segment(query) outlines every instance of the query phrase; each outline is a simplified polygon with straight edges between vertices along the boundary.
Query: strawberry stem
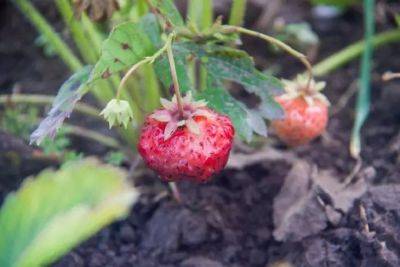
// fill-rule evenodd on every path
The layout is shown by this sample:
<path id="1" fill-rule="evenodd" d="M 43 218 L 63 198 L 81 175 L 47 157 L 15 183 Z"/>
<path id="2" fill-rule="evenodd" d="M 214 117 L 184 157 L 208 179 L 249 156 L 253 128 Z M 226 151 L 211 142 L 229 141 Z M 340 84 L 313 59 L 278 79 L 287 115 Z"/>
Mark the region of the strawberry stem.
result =
<path id="1" fill-rule="evenodd" d="M 172 50 L 172 48 L 171 43 L 166 49 L 167 51 L 168 59 L 170 67 L 171 75 L 172 77 L 174 90 L 177 101 L 178 108 L 180 116 L 181 117 L 183 118 L 184 113 L 183 110 L 182 97 L 180 93 L 180 88 L 177 76 L 176 68 Z"/>
<path id="2" fill-rule="evenodd" d="M 174 182 L 169 182 L 168 184 L 171 190 L 172 194 L 174 198 L 178 203 L 182 203 L 182 200 L 181 195 L 176 183 Z"/>
<path id="3" fill-rule="evenodd" d="M 308 75 L 307 87 L 309 87 L 313 77 L 312 67 L 306 56 L 303 54 L 294 49 L 283 42 L 271 36 L 254 31 L 239 26 L 229 25 L 225 25 L 227 26 L 223 26 L 223 31 L 221 32 L 228 33 L 238 33 L 245 34 L 259 38 L 265 41 L 273 44 L 277 46 L 283 50 L 287 52 L 301 61 L 307 69 Z"/>

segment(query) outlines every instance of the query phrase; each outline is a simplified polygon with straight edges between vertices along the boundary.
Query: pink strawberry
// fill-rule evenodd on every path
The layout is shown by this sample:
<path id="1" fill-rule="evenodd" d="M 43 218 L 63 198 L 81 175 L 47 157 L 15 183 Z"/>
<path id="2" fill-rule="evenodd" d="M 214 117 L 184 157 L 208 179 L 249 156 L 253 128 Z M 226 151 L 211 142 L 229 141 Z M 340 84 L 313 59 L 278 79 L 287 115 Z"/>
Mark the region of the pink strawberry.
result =
<path id="1" fill-rule="evenodd" d="M 211 176 L 223 169 L 227 162 L 233 141 L 234 133 L 234 129 L 231 120 L 226 116 L 220 114 L 206 107 L 206 102 L 201 100 L 195 102 L 191 100 L 191 95 L 189 94 L 183 98 L 183 107 L 184 113 L 182 118 L 179 112 L 176 97 L 171 101 L 163 99 L 161 101 L 163 108 L 156 111 L 147 117 L 139 138 L 138 150 L 148 167 L 157 172 L 163 180 L 172 181 L 182 180 L 186 179 L 198 182 L 204 182 L 210 180 Z"/>
<path id="2" fill-rule="evenodd" d="M 276 102 L 280 103 L 285 113 L 285 118 L 280 120 L 276 120 L 272 122 L 272 126 L 280 139 L 285 143 L 291 146 L 296 146 L 308 143 L 309 142 L 320 135 L 325 130 L 328 120 L 328 110 L 329 102 L 324 95 L 319 92 L 326 86 L 324 82 L 316 83 L 313 79 L 307 88 L 307 80 L 299 75 L 295 81 L 284 81 L 286 93 L 276 98 Z"/>

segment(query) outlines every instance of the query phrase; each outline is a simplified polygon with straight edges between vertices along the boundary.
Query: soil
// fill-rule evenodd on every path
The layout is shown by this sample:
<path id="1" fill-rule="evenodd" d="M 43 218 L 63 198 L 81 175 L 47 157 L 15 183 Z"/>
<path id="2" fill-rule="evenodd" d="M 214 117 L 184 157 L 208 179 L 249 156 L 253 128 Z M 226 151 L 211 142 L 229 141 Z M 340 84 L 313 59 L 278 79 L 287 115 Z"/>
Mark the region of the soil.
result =
<path id="1" fill-rule="evenodd" d="M 386 70 L 400 70 L 400 51 L 397 44 L 380 49 L 375 53 L 371 115 L 363 130 L 362 163 L 360 169 L 347 186 L 343 182 L 356 165 L 356 161 L 349 156 L 348 147 L 353 118 L 354 95 L 343 108 L 339 104 L 358 76 L 359 62 L 355 61 L 324 78 L 328 85 L 326 93 L 332 104 L 332 114 L 326 134 L 311 144 L 291 150 L 283 146 L 272 137 L 270 147 L 258 154 L 254 151 L 235 150 L 228 168 L 210 183 L 198 185 L 183 182 L 178 184 L 183 198 L 182 205 L 173 200 L 167 192 L 167 185 L 160 182 L 153 173 L 143 172 L 134 180 L 142 191 L 141 197 L 126 220 L 112 224 L 62 258 L 53 266 L 138 266 L 142 267 L 163 266 L 205 267 L 238 266 L 400 266 L 400 94 L 398 81 L 383 83 L 379 76 Z M 0 2 L 0 40 L 8 40 L 0 45 L 0 93 L 9 92 L 18 84 L 23 92 L 50 93 L 67 75 L 67 70 L 58 59 L 45 57 L 39 48 L 31 46 L 36 34 L 17 11 L 8 2 Z M 362 37 L 362 18 L 360 10 L 353 9 L 334 19 L 321 21 L 313 19 L 309 6 L 301 1 L 289 1 L 280 14 L 289 20 L 309 21 L 321 40 L 317 61 Z M 258 42 L 244 39 L 245 48 L 254 55 L 259 67 L 281 63 L 280 76 L 289 77 L 302 70 L 302 66 L 284 55 L 274 56 Z M 49 1 L 37 1 L 53 21 L 57 21 L 57 14 L 48 7 Z M 378 24 L 379 31 L 393 26 L 387 20 Z M 13 189 L 4 182 L 9 176 L 2 173 L 1 188 Z M 40 171 L 30 169 L 21 174 L 26 175 Z M 289 11 L 296 9 L 296 16 L 291 16 Z M 1 143 L 9 138 L 1 134 Z M 255 18 L 246 18 L 250 25 Z"/>

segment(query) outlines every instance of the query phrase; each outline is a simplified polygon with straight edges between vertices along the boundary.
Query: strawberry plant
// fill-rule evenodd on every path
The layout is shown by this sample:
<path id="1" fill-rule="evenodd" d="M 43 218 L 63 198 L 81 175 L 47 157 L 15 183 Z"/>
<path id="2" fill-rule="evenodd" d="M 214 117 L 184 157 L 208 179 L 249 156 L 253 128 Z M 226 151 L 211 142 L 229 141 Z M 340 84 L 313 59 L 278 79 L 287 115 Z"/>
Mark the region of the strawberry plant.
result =
<path id="1" fill-rule="evenodd" d="M 149 166 L 158 171 L 162 177 L 169 180 L 187 178 L 199 181 L 208 180 L 212 174 L 222 169 L 226 163 L 235 133 L 237 137 L 250 142 L 255 134 L 267 136 L 267 127 L 265 120 L 283 119 L 284 111 L 276 101 L 275 97 L 283 92 L 281 80 L 257 70 L 251 56 L 242 50 L 235 48 L 242 34 L 261 39 L 282 49 L 297 58 L 306 66 L 308 73 L 305 87 L 311 84 L 311 66 L 305 56 L 273 37 L 241 27 L 246 1 L 233 1 L 230 24 L 224 25 L 219 17 L 213 23 L 211 1 L 190 1 L 188 19 L 186 23 L 171 0 L 138 1 L 129 8 L 138 14 L 132 22 L 122 11 L 117 12 L 119 20 L 101 46 L 101 51 L 97 52 L 90 48 L 88 42 L 96 36 L 96 24 L 84 15 L 91 4 L 80 9 L 81 21 L 73 16 L 73 7 L 68 0 L 57 0 L 57 6 L 71 30 L 72 35 L 84 59 L 93 65 L 81 66 L 55 33 L 43 19 L 32 18 L 33 23 L 47 35 L 47 40 L 59 40 L 52 45 L 61 57 L 71 54 L 66 62 L 76 71 L 62 86 L 48 115 L 31 135 L 31 142 L 39 143 L 47 136 L 54 137 L 57 131 L 84 95 L 92 91 L 105 106 L 101 114 L 111 127 L 116 126 L 121 136 L 134 151 L 139 138 L 139 151 Z M 229 91 L 230 82 L 238 83 L 249 93 L 257 96 L 260 100 L 258 105 L 249 107 L 232 96 Z M 17 4 L 23 10 L 37 12 L 27 0 L 17 0 Z M 201 8 L 207 16 L 198 18 L 195 7 Z M 160 97 L 164 108 L 154 111 L 159 107 Z M 165 100 L 173 95 L 173 101 Z M 163 167 L 168 161 L 170 166 Z M 80 22 L 84 30 L 79 27 Z M 87 33 L 89 38 L 84 38 Z"/>
<path id="2" fill-rule="evenodd" d="M 115 126 L 123 142 L 97 135 L 85 134 L 111 147 L 119 149 L 128 155 L 135 151 L 143 124 L 147 125 L 149 119 L 148 115 L 160 107 L 160 98 L 171 98 L 175 93 L 178 111 L 182 109 L 182 97 L 191 94 L 196 101 L 207 101 L 207 108 L 219 114 L 229 117 L 235 129 L 235 136 L 250 143 L 255 135 L 267 136 L 267 125 L 264 120 L 273 121 L 274 128 L 283 141 L 287 140 L 277 126 L 285 121 L 285 113 L 290 113 L 279 95 L 284 94 L 282 82 L 278 79 L 256 69 L 250 55 L 237 48 L 241 35 L 247 35 L 261 39 L 291 54 L 304 64 L 308 72 L 304 86 L 309 92 L 313 91 L 311 73 L 317 76 L 325 75 L 360 55 L 366 47 L 363 42 L 358 42 L 327 58 L 312 68 L 305 56 L 275 38 L 242 27 L 246 2 L 242 0 L 233 0 L 228 24 L 223 24 L 221 19 L 213 20 L 212 0 L 202 1 L 194 0 L 188 1 L 188 12 L 186 22 L 171 0 L 160 1 L 156 0 L 120 1 L 74 1 L 75 6 L 68 0 L 55 0 L 57 8 L 67 25 L 80 57 L 76 56 L 45 19 L 28 0 L 15 0 L 16 5 L 22 10 L 39 31 L 41 35 L 56 54 L 61 57 L 74 73 L 61 87 L 48 116 L 31 136 L 31 142 L 40 143 L 45 136 L 54 136 L 66 117 L 70 116 L 72 109 L 91 116 L 97 116 L 99 112 L 91 107 L 83 107 L 79 101 L 88 92 L 93 93 L 102 105 L 106 106 L 101 113 L 110 126 Z M 238 83 L 249 93 L 259 97 L 258 105 L 249 107 L 231 95 L 229 86 L 233 83 Z M 399 29 L 381 33 L 371 37 L 372 46 L 378 46 L 396 41 L 400 39 Z M 322 118 L 317 131 L 311 131 L 306 134 L 303 143 L 319 135 L 326 125 Z M 183 115 L 178 120 L 177 134 L 189 128 Z M 357 140 L 363 119 L 359 119 L 352 140 Z M 315 1 L 315 3 L 341 4 L 346 1 Z M 326 106 L 321 106 L 320 118 L 326 117 Z M 204 120 L 204 116 L 196 116 L 193 121 Z M 164 128 L 170 122 L 158 120 Z M 27 100 L 22 98 L 17 100 L 23 102 Z M 103 8 L 98 9 L 99 3 Z M 106 37 L 111 28 L 111 33 Z"/>

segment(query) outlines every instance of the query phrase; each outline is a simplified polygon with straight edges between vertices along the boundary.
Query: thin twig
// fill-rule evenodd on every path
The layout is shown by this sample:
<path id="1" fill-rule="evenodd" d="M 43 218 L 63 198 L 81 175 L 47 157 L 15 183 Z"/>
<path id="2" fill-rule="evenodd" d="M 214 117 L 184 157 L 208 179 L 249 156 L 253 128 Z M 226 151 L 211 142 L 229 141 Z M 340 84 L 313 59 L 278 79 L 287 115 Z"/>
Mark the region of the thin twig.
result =
<path id="1" fill-rule="evenodd" d="M 362 165 L 362 161 L 361 157 L 357 157 L 356 159 L 356 163 L 349 175 L 344 179 L 344 185 L 346 186 L 350 184 L 353 180 L 356 175 L 358 174 L 361 169 Z"/>
<path id="2" fill-rule="evenodd" d="M 370 234 L 370 228 L 368 222 L 366 211 L 364 206 L 362 205 L 364 204 L 360 204 L 359 207 L 360 218 L 363 225 L 363 230 L 365 234 Z"/>
<path id="3" fill-rule="evenodd" d="M 382 75 L 382 80 L 384 81 L 388 81 L 394 79 L 400 78 L 400 73 L 397 73 L 387 72 Z"/>

